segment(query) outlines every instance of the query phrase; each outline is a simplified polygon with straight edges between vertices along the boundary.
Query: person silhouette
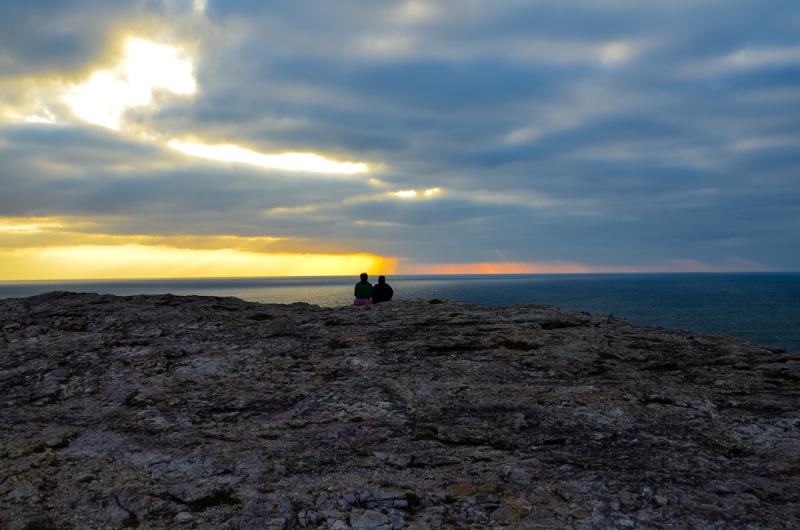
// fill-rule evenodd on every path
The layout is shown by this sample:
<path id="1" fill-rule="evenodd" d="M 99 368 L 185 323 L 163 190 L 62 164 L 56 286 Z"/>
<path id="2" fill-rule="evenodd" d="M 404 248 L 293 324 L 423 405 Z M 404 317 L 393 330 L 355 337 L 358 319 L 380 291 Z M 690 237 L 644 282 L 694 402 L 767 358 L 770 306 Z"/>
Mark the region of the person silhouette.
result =
<path id="1" fill-rule="evenodd" d="M 391 301 L 393 296 L 393 289 L 386 283 L 385 276 L 379 276 L 378 284 L 373 287 L 373 293 L 372 300 L 374 304 L 384 302 Z"/>
<path id="2" fill-rule="evenodd" d="M 354 304 L 358 306 L 364 305 L 369 306 L 374 304 L 371 299 L 373 295 L 373 286 L 367 281 L 368 277 L 367 273 L 361 273 L 360 277 L 361 281 L 355 285 L 354 293 L 355 297 Z"/>

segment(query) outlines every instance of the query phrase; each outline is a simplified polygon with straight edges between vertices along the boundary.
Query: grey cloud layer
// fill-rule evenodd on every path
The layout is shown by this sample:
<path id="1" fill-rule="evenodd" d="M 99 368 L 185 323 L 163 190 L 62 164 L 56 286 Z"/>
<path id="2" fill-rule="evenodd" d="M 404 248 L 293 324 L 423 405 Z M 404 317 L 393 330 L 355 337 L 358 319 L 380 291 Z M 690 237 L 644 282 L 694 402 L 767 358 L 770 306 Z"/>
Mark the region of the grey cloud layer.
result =
<path id="1" fill-rule="evenodd" d="M 4 3 L 0 9 L 1 79 L 82 70 L 99 60 L 108 35 L 131 18 L 181 21 L 174 33 L 196 47 L 195 68 L 199 91 L 193 98 L 168 98 L 158 111 L 131 110 L 127 119 L 157 133 L 164 140 L 193 134 L 209 143 L 232 143 L 262 152 L 317 152 L 342 160 L 384 165 L 366 177 L 333 178 L 195 160 L 157 145 L 129 140 L 95 126 L 0 125 L 1 215 L 118 215 L 127 220 L 113 229 L 130 233 L 213 233 L 348 240 L 361 250 L 431 262 L 497 261 L 496 249 L 514 261 L 568 260 L 601 265 L 655 264 L 667 259 L 721 260 L 737 257 L 784 269 L 800 269 L 800 39 L 800 7 L 795 0 L 770 2 L 718 1 L 647 4 L 624 1 L 562 2 L 273 2 L 209 0 L 204 15 L 192 14 L 192 1 L 127 3 L 125 10 L 92 2 Z M 429 200 L 347 200 L 393 190 L 443 188 L 443 196 Z M 270 215 L 268 210 L 316 205 L 315 209 Z M 390 184 L 384 189 L 365 184 L 369 176 Z"/>

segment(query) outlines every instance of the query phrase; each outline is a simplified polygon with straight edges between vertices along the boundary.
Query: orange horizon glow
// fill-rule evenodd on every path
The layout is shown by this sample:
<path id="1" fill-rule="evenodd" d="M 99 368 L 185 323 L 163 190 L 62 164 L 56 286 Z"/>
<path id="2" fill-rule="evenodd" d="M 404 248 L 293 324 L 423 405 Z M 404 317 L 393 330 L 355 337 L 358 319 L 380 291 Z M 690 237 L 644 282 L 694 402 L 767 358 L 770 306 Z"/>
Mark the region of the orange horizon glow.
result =
<path id="1" fill-rule="evenodd" d="M 654 266 L 591 266 L 573 262 L 556 261 L 546 262 L 513 262 L 495 263 L 491 262 L 454 264 L 398 264 L 397 274 L 412 275 L 445 275 L 478 274 L 498 275 L 509 274 L 575 274 L 598 273 L 667 273 L 690 272 L 774 272 L 778 270 L 748 260 L 733 260 L 728 264 L 723 266 L 706 264 L 695 260 L 667 260 L 664 265 Z"/>
<path id="2" fill-rule="evenodd" d="M 141 279 L 300 276 L 356 276 L 363 271 L 369 274 L 395 274 L 397 260 L 366 254 L 340 254 L 262 253 L 229 249 L 201 250 L 131 244 L 118 246 L 83 245 L 67 247 L 59 246 L 0 250 L 0 281 L 115 279 Z"/>
<path id="3" fill-rule="evenodd" d="M 756 263 L 741 261 L 740 265 L 714 266 L 691 260 L 670 260 L 666 266 L 587 266 L 572 262 L 467 263 L 463 264 L 402 264 L 402 260 L 365 254 L 260 253 L 229 249 L 203 250 L 130 244 L 114 246 L 88 245 L 68 247 L 38 247 L 23 249 L 0 250 L 0 281 L 209 278 L 321 276 L 358 276 L 362 271 L 371 275 L 472 275 L 626 273 L 747 272 L 770 272 L 776 270 Z"/>

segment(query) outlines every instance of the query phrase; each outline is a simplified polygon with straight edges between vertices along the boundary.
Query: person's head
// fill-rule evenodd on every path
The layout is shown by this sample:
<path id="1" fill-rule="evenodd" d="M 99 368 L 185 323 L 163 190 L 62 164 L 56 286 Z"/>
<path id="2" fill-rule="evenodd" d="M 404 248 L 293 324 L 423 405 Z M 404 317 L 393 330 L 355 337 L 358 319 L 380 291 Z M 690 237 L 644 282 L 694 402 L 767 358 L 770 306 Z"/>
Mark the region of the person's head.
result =
<path id="1" fill-rule="evenodd" d="M 385 276 L 379 276 L 378 283 L 380 284 L 384 284 L 385 282 Z"/>
<path id="2" fill-rule="evenodd" d="M 360 278 L 362 282 L 366 282 L 368 280 L 368 276 L 367 273 L 361 273 L 360 276 Z"/>

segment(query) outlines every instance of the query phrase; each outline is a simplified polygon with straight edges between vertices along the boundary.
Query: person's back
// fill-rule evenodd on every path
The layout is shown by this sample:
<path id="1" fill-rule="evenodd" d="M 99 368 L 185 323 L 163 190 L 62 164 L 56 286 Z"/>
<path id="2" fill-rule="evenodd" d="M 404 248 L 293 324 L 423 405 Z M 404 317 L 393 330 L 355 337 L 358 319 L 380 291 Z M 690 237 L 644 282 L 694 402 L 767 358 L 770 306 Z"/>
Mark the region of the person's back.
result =
<path id="1" fill-rule="evenodd" d="M 389 285 L 385 283 L 385 277 L 380 275 L 379 279 L 378 284 L 373 287 L 372 301 L 377 304 L 382 302 L 391 301 L 393 296 L 393 289 Z"/>
<path id="2" fill-rule="evenodd" d="M 354 291 L 355 298 L 354 305 L 372 305 L 373 303 L 371 299 L 373 295 L 373 286 L 367 280 L 369 276 L 365 273 L 360 274 L 361 281 L 356 284 Z"/>

